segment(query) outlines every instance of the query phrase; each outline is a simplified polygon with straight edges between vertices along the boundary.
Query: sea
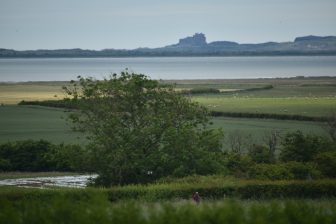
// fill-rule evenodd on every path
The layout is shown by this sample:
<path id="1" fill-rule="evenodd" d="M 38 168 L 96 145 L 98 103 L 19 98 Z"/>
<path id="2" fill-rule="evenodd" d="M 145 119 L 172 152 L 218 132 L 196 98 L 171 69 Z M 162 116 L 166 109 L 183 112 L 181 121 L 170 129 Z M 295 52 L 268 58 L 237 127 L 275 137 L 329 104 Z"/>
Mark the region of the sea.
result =
<path id="1" fill-rule="evenodd" d="M 115 73 L 119 73 L 126 70 L 132 72 L 144 74 L 153 79 L 174 80 L 201 79 L 240 79 L 263 78 L 280 78 L 302 76 L 336 76 L 336 56 L 274 56 L 262 57 L 258 56 L 248 57 L 153 57 L 119 58 L 16 58 L 0 59 L 0 82 L 44 81 L 67 81 L 75 79 L 77 76 L 90 77 L 101 79 Z"/>

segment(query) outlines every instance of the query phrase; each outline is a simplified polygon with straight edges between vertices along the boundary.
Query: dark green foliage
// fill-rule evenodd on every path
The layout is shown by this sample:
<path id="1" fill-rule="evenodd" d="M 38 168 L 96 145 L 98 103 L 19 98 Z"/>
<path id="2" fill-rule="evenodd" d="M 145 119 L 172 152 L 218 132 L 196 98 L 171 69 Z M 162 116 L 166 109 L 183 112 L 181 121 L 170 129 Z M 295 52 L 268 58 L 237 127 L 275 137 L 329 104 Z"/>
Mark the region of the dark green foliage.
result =
<path id="1" fill-rule="evenodd" d="M 270 163 L 272 162 L 272 158 L 271 153 L 268 147 L 261 145 L 257 145 L 253 144 L 249 149 L 248 154 L 251 158 L 253 162 L 258 163 Z"/>
<path id="2" fill-rule="evenodd" d="M 0 145 L 0 171 L 90 171 L 91 168 L 88 150 L 77 145 L 55 145 L 47 141 L 41 140 L 37 141 L 29 140 L 23 141 L 11 142 Z"/>
<path id="3" fill-rule="evenodd" d="M 244 199 L 259 199 L 282 198 L 309 198 L 332 197 L 336 197 L 336 188 L 335 184 L 331 182 L 315 181 L 302 181 L 300 182 L 279 182 L 269 183 L 265 182 L 263 185 L 262 183 L 256 184 L 253 183 L 242 186 L 237 189 L 237 195 Z"/>
<path id="4" fill-rule="evenodd" d="M 253 162 L 249 156 L 240 154 L 241 153 L 237 153 L 231 152 L 233 153 L 227 153 L 225 157 L 226 157 L 224 161 L 225 165 L 225 167 L 229 170 L 230 174 L 234 175 L 235 177 L 242 178 L 247 178 L 249 169 L 253 166 Z"/>
<path id="5" fill-rule="evenodd" d="M 282 142 L 282 146 L 280 156 L 281 161 L 293 161 L 306 162 L 313 161 L 313 158 L 319 153 L 327 151 L 334 150 L 335 146 L 327 139 L 319 136 L 311 135 L 305 135 L 300 131 L 292 133 L 288 133 L 285 137 Z"/>
<path id="6" fill-rule="evenodd" d="M 289 170 L 293 177 L 293 179 L 297 179 L 308 180 L 321 178 L 321 174 L 319 170 L 317 169 L 315 164 L 313 163 L 305 163 L 293 161 L 285 163 L 284 164 L 285 168 Z"/>
<path id="7" fill-rule="evenodd" d="M 272 180 L 285 180 L 294 179 L 294 177 L 292 173 L 287 168 L 284 164 L 255 164 L 255 165 L 251 167 L 248 171 L 248 177 L 252 179 Z"/>
<path id="8" fill-rule="evenodd" d="M 331 224 L 335 223 L 336 217 L 336 207 L 333 200 L 282 200 L 260 201 L 228 200 L 221 202 L 204 201 L 198 206 L 191 202 L 174 202 L 174 201 L 155 203 L 139 201 L 130 201 L 114 203 L 110 203 L 103 197 L 98 195 L 93 198 L 74 201 L 64 196 L 50 200 L 35 200 L 29 201 L 23 200 L 15 202 L 9 201 L 0 201 L 0 218 L 2 222 L 6 224 L 33 223 L 53 223 L 57 224 L 62 223 L 78 223 L 85 224 L 98 223 L 103 224 L 107 223 L 158 224 L 163 223 L 186 224 L 210 223 L 263 224 L 273 223 L 286 224 L 295 224 L 299 223 L 316 224 Z"/>
<path id="9" fill-rule="evenodd" d="M 301 115 L 289 114 L 277 114 L 263 113 L 259 113 L 239 112 L 231 112 L 215 111 L 211 111 L 210 114 L 215 117 L 223 117 L 221 116 L 228 117 L 247 118 L 255 118 L 268 119 L 287 120 L 309 121 L 327 121 L 328 118 L 324 117 L 313 117 Z"/>
<path id="10" fill-rule="evenodd" d="M 315 163 L 316 162 L 318 170 L 322 172 L 321 173 L 327 177 L 334 178 L 336 177 L 336 151 L 330 151 L 328 152 L 324 152 L 317 155 L 314 159 Z"/>
<path id="11" fill-rule="evenodd" d="M 134 183 L 146 183 L 168 175 L 179 176 L 184 176 L 192 174 L 211 174 L 220 171 L 218 159 L 220 154 L 222 133 L 217 130 L 211 130 L 205 129 L 208 123 L 207 110 L 174 91 L 172 87 L 162 87 L 159 82 L 149 79 L 144 75 L 125 72 L 120 75 L 115 74 L 108 79 L 100 81 L 89 78 L 79 78 L 79 82 L 72 82 L 73 86 L 65 89 L 71 100 L 78 105 L 79 110 L 74 112 L 70 117 L 76 129 L 87 133 L 91 142 L 90 147 L 93 153 L 95 171 L 100 175 L 96 183 L 104 186 Z"/>
<path id="12" fill-rule="evenodd" d="M 22 101 L 17 104 L 20 105 L 26 105 L 41 106 L 52 107 L 59 108 L 76 109 L 77 107 L 77 105 L 73 102 L 69 100 L 53 100 L 35 101 L 26 101 L 22 100 Z"/>
<path id="13" fill-rule="evenodd" d="M 192 88 L 194 89 L 186 90 L 182 90 L 181 94 L 219 94 L 220 92 L 220 90 L 219 89 L 211 88 Z"/>
<path id="14" fill-rule="evenodd" d="M 92 171 L 91 157 L 90 153 L 87 149 L 82 147 L 78 145 L 71 144 L 67 145 L 63 144 L 61 144 L 54 147 L 53 146 L 53 150 L 49 152 L 46 158 L 48 160 L 52 163 L 53 167 L 53 170 L 62 171 L 70 171 L 85 172 Z"/>
<path id="15" fill-rule="evenodd" d="M 8 159 L 0 158 L 0 171 L 7 171 L 11 170 L 11 165 L 9 160 Z"/>
<path id="16" fill-rule="evenodd" d="M 7 167 L 3 170 L 27 171 L 49 171 L 51 167 L 48 161 L 45 157 L 52 148 L 52 143 L 42 140 L 38 141 L 28 140 L 26 141 L 20 141 L 13 143 L 8 143 L 0 145 L 0 158 L 5 161 L 7 161 Z"/>
<path id="17" fill-rule="evenodd" d="M 249 178 L 253 179 L 274 180 L 287 180 L 298 179 L 307 180 L 314 179 L 322 177 L 321 176 L 320 172 L 315 168 L 313 164 L 309 163 L 293 162 L 271 164 L 256 164 L 250 168 L 248 172 L 249 174 Z"/>

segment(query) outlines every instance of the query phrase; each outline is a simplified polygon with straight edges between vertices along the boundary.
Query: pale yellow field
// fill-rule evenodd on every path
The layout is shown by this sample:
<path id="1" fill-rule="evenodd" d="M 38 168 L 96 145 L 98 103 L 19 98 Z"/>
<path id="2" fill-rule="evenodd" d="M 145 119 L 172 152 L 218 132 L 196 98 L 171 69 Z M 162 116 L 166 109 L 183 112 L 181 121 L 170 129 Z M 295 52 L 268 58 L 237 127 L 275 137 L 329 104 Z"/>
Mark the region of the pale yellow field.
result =
<path id="1" fill-rule="evenodd" d="M 45 83 L 41 84 L 31 83 L 19 84 L 0 84 L 0 104 L 10 105 L 12 104 L 16 104 L 23 100 L 27 101 L 40 100 L 54 100 L 63 98 L 65 96 L 62 90 L 62 83 L 52 84 Z"/>

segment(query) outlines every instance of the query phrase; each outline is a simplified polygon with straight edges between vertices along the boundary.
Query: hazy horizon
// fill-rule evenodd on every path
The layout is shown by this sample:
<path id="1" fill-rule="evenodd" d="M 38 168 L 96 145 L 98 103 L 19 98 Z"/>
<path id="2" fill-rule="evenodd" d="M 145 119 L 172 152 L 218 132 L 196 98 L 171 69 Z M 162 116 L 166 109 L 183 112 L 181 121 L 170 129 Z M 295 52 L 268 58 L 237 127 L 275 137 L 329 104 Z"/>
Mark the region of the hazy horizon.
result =
<path id="1" fill-rule="evenodd" d="M 272 0 L 210 0 L 206 2 L 198 0 L 173 0 L 169 1 L 151 0 L 136 1 L 128 0 L 116 0 L 112 1 L 104 0 L 91 1 L 69 0 L 54 1 L 50 0 L 32 0 L 28 1 L 12 0 L 0 0 L 0 48 L 20 50 L 51 49 L 64 49 L 77 48 L 99 50 L 108 48 L 121 49 L 133 49 L 141 47 L 155 48 L 177 43 L 178 39 L 192 35 L 197 32 L 205 33 L 208 42 L 223 40 L 241 43 L 259 43 L 271 41 L 280 42 L 293 41 L 295 37 L 310 35 L 325 36 L 336 35 L 336 0 L 284 0 L 280 1 Z"/>

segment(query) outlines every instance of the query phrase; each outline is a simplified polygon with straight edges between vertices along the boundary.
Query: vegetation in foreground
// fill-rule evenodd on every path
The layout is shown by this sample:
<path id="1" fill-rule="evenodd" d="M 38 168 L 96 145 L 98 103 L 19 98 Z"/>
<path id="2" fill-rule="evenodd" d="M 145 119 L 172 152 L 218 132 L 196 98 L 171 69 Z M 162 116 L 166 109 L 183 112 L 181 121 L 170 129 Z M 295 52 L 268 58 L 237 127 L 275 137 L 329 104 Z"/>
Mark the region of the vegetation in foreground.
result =
<path id="1" fill-rule="evenodd" d="M 308 223 L 334 223 L 336 220 L 336 204 L 334 199 L 323 199 L 313 200 L 303 199 L 297 200 L 289 199 L 260 201 L 248 200 L 227 199 L 220 201 L 215 201 L 203 199 L 199 205 L 198 205 L 189 200 L 169 200 L 150 202 L 143 200 L 130 200 L 112 203 L 101 193 L 88 190 L 83 194 L 75 194 L 73 193 L 80 190 L 64 191 L 60 193 L 57 189 L 49 192 L 35 190 L 37 194 L 50 194 L 46 197 L 30 197 L 8 198 L 0 200 L 0 219 L 2 223 L 82 223 L 227 223 Z M 23 191 L 32 191 L 30 188 Z M 49 197 L 55 195 L 58 197 Z"/>

